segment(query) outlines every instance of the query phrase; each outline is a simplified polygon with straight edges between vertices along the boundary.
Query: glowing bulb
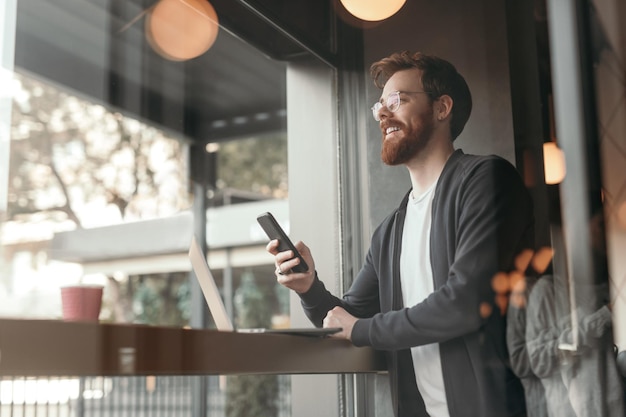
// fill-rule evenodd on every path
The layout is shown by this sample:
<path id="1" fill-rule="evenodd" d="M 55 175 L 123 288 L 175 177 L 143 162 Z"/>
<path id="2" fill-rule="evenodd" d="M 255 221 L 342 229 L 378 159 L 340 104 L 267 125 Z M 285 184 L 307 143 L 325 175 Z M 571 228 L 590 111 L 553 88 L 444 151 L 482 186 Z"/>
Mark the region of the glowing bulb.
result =
<path id="1" fill-rule="evenodd" d="M 405 4 L 406 0 L 341 0 L 341 2 L 346 9 L 353 15 L 360 19 L 367 21 L 378 21 L 386 19 L 393 15 Z"/>
<path id="2" fill-rule="evenodd" d="M 194 58 L 201 55 L 211 47 L 217 38 L 219 26 L 217 15 L 212 5 L 207 0 L 160 0 L 148 15 L 145 28 L 147 39 L 154 50 L 167 59 L 178 61 L 182 61 Z"/>
<path id="3" fill-rule="evenodd" d="M 219 151 L 220 147 L 219 143 L 208 143 L 205 147 L 206 152 L 209 153 L 214 153 Z"/>
<path id="4" fill-rule="evenodd" d="M 548 142 L 543 144 L 544 168 L 545 180 L 546 184 L 551 184 L 551 185 L 560 183 L 564 178 L 566 174 L 566 166 L 564 152 L 553 142 Z"/>
<path id="5" fill-rule="evenodd" d="M 535 271 L 540 274 L 543 274 L 547 269 L 554 256 L 554 250 L 550 247 L 542 247 L 536 253 L 532 260 L 532 265 Z"/>

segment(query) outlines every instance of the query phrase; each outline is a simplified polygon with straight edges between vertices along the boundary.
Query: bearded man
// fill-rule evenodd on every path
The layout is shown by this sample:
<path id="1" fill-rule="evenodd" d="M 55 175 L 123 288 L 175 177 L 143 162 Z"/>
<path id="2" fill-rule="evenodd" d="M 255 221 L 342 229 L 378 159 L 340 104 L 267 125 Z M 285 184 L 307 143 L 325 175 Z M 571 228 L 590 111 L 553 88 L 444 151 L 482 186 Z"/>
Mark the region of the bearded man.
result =
<path id="1" fill-rule="evenodd" d="M 467 83 L 452 64 L 438 57 L 406 51 L 390 55 L 370 66 L 375 85 L 382 89 L 381 99 L 372 106 L 373 117 L 379 124 L 382 137 L 382 161 L 390 165 L 405 165 L 412 185 L 398 207 L 375 230 L 365 262 L 348 291 L 340 299 L 327 291 L 315 271 L 315 263 L 308 247 L 300 241 L 296 245 L 310 268 L 302 274 L 291 270 L 299 261 L 291 251 L 277 252 L 277 241 L 271 241 L 266 248 L 275 257 L 277 281 L 297 292 L 308 317 L 318 326 L 343 328 L 334 337 L 349 339 L 355 346 L 369 346 L 387 353 L 392 399 L 396 416 L 462 417 L 515 416 L 524 415 L 524 395 L 519 379 L 510 371 L 505 340 L 506 320 L 497 289 L 491 286 L 494 276 L 513 270 L 515 258 L 522 250 L 533 247 L 533 213 L 531 199 L 518 173 L 510 163 L 499 157 L 469 155 L 454 147 L 453 142 L 460 135 L 471 113 L 472 101 Z"/>

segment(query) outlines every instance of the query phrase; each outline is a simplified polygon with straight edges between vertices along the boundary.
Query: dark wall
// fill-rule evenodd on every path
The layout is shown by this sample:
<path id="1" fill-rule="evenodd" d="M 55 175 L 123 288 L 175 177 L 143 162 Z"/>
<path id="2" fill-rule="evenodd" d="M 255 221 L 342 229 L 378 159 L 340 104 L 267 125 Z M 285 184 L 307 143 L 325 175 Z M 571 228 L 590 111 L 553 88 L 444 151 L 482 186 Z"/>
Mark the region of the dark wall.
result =
<path id="1" fill-rule="evenodd" d="M 468 153 L 487 154 L 495 153 L 515 163 L 515 152 L 511 108 L 505 6 L 501 0 L 482 0 L 478 1 L 452 0 L 437 2 L 422 0 L 408 1 L 396 15 L 364 32 L 364 65 L 367 70 L 371 63 L 393 52 L 406 49 L 436 55 L 452 62 L 466 79 L 473 95 L 473 111 L 464 131 L 454 143 Z M 367 151 L 369 184 L 365 184 L 370 193 L 370 220 L 373 228 L 392 209 L 398 204 L 401 197 L 411 185 L 405 167 L 385 167 L 380 160 L 380 133 L 377 125 L 371 118 L 367 126 Z M 371 104 L 379 99 L 380 91 L 367 79 L 367 103 L 363 103 L 363 111 L 368 111 Z"/>

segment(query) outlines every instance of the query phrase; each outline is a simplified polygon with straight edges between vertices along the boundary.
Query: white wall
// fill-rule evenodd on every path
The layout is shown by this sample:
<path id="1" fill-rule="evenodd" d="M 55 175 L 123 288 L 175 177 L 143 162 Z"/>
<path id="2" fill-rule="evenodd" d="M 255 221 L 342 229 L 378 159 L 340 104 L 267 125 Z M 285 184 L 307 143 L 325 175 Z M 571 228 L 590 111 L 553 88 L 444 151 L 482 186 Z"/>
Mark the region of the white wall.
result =
<path id="1" fill-rule="evenodd" d="M 287 76 L 288 146 L 290 234 L 294 242 L 302 239 L 309 247 L 314 257 L 316 270 L 328 289 L 334 292 L 339 287 L 340 269 L 338 194 L 337 155 L 337 134 L 336 130 L 337 110 L 334 70 L 316 62 L 289 64 Z M 292 415 L 300 417 L 338 416 L 339 387 L 337 375 L 293 375 L 292 380 Z M 312 325 L 303 313 L 298 296 L 292 294 L 290 310 L 291 314 L 291 325 L 295 327 L 311 327 Z"/>

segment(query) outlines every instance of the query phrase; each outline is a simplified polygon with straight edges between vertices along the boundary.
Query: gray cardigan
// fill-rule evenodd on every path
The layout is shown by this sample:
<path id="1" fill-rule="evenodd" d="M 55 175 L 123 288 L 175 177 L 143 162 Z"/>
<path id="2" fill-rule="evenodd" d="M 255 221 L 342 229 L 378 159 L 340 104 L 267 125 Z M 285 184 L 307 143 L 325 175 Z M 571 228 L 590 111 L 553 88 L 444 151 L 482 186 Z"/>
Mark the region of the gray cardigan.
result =
<path id="1" fill-rule="evenodd" d="M 524 412 L 524 396 L 520 382 L 509 369 L 505 337 L 506 316 L 496 302 L 496 294 L 491 286 L 492 277 L 499 271 L 509 272 L 513 267 L 516 254 L 533 246 L 533 212 L 530 197 L 515 168 L 504 159 L 494 156 L 467 155 L 457 149 L 448 160 L 437 183 L 433 204 L 431 234 L 431 260 L 435 291 L 423 301 L 413 306 L 403 307 L 400 285 L 399 263 L 407 194 L 396 211 L 387 217 L 375 231 L 365 262 L 350 288 L 341 299 L 332 295 L 318 278 L 307 293 L 300 295 L 304 310 L 313 323 L 320 327 L 327 312 L 335 306 L 341 306 L 359 319 L 354 326 L 351 337 L 355 346 L 369 346 L 386 352 L 395 412 L 398 417 L 427 416 L 414 376 L 410 347 L 439 342 L 447 400 L 451 417 L 513 416 Z"/>

